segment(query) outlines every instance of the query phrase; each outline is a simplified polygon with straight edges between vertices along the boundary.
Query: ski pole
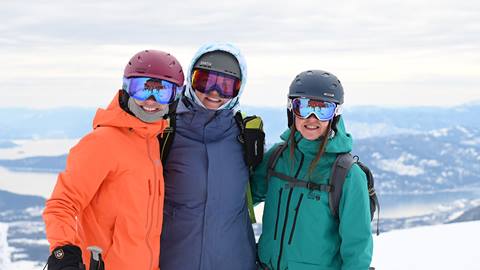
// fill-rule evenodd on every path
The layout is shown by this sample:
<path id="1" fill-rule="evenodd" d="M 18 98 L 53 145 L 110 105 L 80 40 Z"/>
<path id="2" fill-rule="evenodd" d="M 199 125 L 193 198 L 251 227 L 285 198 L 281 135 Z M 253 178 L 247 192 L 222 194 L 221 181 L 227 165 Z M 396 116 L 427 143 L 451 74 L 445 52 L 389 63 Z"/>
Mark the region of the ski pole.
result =
<path id="1" fill-rule="evenodd" d="M 91 252 L 90 265 L 89 270 L 105 270 L 105 266 L 101 255 L 102 251 L 103 250 L 99 247 L 95 246 L 90 246 L 86 249 L 89 250 Z"/>

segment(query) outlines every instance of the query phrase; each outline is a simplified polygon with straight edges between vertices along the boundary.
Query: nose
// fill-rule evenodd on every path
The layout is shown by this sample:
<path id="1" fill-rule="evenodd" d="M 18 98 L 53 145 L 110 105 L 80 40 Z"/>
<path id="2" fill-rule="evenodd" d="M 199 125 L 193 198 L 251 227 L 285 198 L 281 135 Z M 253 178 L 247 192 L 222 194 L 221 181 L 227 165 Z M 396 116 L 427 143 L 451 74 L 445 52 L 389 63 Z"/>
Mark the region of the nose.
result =
<path id="1" fill-rule="evenodd" d="M 210 96 L 215 97 L 219 97 L 219 92 L 215 89 L 211 90 L 208 92 L 209 97 Z"/>
<path id="2" fill-rule="evenodd" d="M 311 114 L 306 118 L 309 120 L 315 120 L 313 121 L 318 120 L 319 120 L 317 116 L 313 113 Z"/>
<path id="3" fill-rule="evenodd" d="M 152 105 L 158 102 L 156 100 L 153 96 L 154 95 L 150 96 L 146 101 L 145 99 L 145 104 L 148 105 Z"/>

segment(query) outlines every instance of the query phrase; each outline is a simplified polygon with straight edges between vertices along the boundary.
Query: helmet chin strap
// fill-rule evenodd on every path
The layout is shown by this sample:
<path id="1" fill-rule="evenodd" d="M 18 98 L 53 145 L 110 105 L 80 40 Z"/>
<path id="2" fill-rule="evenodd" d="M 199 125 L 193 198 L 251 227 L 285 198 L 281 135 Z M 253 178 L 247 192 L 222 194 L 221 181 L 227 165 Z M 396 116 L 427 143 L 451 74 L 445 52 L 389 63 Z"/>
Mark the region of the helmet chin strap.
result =
<path id="1" fill-rule="evenodd" d="M 133 114 L 142 121 L 147 123 L 151 123 L 156 122 L 162 119 L 164 115 L 168 113 L 168 106 L 165 106 L 165 108 L 158 111 L 154 113 L 149 113 L 143 110 L 134 100 L 134 98 L 130 97 L 128 101 L 128 107 Z"/>

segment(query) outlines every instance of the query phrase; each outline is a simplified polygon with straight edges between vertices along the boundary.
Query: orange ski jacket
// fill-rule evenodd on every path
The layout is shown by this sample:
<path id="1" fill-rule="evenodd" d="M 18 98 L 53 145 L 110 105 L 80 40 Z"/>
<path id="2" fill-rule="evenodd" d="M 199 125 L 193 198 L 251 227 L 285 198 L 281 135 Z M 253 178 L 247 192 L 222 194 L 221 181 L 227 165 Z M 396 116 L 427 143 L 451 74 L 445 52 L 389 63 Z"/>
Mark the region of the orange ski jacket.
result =
<path id="1" fill-rule="evenodd" d="M 160 237 L 163 216 L 164 184 L 162 164 L 159 158 L 159 144 L 156 136 L 167 126 L 164 120 L 148 124 L 122 110 L 119 104 L 118 94 L 106 110 L 98 109 L 93 124 L 94 130 L 81 139 L 78 144 L 71 149 L 68 157 L 65 171 L 59 174 L 57 182 L 51 197 L 47 201 L 43 216 L 46 226 L 46 232 L 51 251 L 56 247 L 68 244 L 79 246 L 82 250 L 83 260 L 88 270 L 90 257 L 87 247 L 93 245 L 102 247 L 106 269 L 125 270 L 159 270 Z"/>

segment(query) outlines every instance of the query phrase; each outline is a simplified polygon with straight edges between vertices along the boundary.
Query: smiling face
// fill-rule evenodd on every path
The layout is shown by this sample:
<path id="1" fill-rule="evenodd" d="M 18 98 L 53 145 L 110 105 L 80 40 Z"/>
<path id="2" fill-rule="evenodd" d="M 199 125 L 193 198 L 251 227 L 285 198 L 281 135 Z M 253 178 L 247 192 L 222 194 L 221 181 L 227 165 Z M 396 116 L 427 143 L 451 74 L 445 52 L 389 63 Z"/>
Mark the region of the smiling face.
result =
<path id="1" fill-rule="evenodd" d="M 329 121 L 321 121 L 317 119 L 314 115 L 310 115 L 307 119 L 303 119 L 296 116 L 295 117 L 295 124 L 296 128 L 306 140 L 314 140 L 318 139 L 322 135 L 326 134 L 329 123 Z"/>
<path id="2" fill-rule="evenodd" d="M 217 91 L 211 91 L 206 94 L 200 92 L 195 90 L 195 93 L 198 98 L 207 109 L 214 110 L 218 109 L 221 106 L 228 102 L 231 99 L 221 98 L 219 95 Z"/>
<path id="3" fill-rule="evenodd" d="M 144 101 L 138 100 L 134 98 L 135 103 L 144 111 L 147 113 L 152 113 L 152 114 L 165 109 L 169 106 L 165 104 L 161 104 L 157 102 L 156 102 L 152 97 Z"/>

